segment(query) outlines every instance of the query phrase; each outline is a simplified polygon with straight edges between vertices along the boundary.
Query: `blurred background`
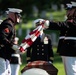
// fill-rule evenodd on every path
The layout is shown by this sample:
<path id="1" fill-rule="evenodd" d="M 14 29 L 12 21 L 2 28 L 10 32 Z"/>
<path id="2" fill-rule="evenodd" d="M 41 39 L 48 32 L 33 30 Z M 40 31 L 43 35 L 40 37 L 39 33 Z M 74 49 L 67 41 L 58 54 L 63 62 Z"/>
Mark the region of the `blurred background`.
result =
<path id="1" fill-rule="evenodd" d="M 65 7 L 66 9 L 66 3 L 70 3 L 71 0 L 0 0 L 0 20 L 1 20 L 5 19 L 7 15 L 6 15 L 5 11 L 7 11 L 7 8 L 19 8 L 23 10 L 24 11 L 20 14 L 22 14 L 21 23 L 16 26 L 17 32 L 16 30 L 17 34 L 17 38 L 18 37 L 20 38 L 19 43 L 20 44 L 24 38 L 30 31 L 34 29 L 33 21 L 36 19 L 41 18 L 50 20 L 59 21 L 64 21 L 66 18 L 66 12 Z M 45 33 L 47 33 L 51 35 L 53 48 L 54 50 L 54 56 L 55 54 L 54 59 L 54 64 L 58 69 L 59 70 L 58 75 L 65 75 L 65 74 L 62 61 L 60 56 L 56 53 L 57 45 L 58 43 L 59 31 L 51 30 L 45 30 Z M 26 53 L 20 56 L 22 56 L 22 63 L 20 71 L 26 64 Z M 76 0 L 72 0 L 74 1 Z"/>
<path id="2" fill-rule="evenodd" d="M 30 32 L 30 30 L 34 28 L 33 21 L 38 18 L 49 19 L 49 20 L 60 21 L 64 21 L 66 18 L 65 14 L 66 15 L 65 7 L 66 9 L 66 3 L 68 3 L 71 1 L 69 0 L 0 0 L 0 18 L 1 20 L 5 19 L 7 15 L 6 16 L 5 10 L 6 12 L 8 8 L 19 8 L 23 10 L 24 11 L 20 14 L 22 14 L 21 23 L 18 25 L 17 25 L 16 29 L 17 27 L 17 34 L 21 39 L 22 37 L 22 35 L 25 34 L 24 36 Z M 57 36 L 59 35 L 55 35 L 53 30 L 51 34 L 50 31 L 46 31 L 49 32 L 51 35 L 53 40 L 51 41 L 53 41 L 53 45 L 56 46 L 57 44 L 58 37 L 57 39 Z"/>

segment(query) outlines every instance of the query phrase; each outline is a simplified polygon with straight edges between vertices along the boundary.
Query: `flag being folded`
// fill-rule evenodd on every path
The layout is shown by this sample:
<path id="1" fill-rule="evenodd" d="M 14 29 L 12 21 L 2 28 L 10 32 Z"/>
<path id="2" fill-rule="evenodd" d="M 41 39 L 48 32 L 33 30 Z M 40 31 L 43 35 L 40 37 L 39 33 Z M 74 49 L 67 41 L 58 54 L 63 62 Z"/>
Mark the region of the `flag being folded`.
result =
<path id="1" fill-rule="evenodd" d="M 30 47 L 40 34 L 40 32 L 43 28 L 43 25 L 40 25 L 37 27 L 32 31 L 25 37 L 20 45 L 19 49 L 21 53 L 22 52 L 25 51 L 26 48 Z"/>

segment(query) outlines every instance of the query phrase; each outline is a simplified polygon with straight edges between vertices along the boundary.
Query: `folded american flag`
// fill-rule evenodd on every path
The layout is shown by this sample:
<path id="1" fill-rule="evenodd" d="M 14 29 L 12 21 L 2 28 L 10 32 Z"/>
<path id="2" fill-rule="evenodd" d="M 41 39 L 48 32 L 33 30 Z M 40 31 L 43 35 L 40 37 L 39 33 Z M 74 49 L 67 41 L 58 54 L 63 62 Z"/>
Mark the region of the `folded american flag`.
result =
<path id="1" fill-rule="evenodd" d="M 20 45 L 19 49 L 21 53 L 22 52 L 27 48 L 30 47 L 40 34 L 40 32 L 43 28 L 43 25 L 40 25 L 37 27 L 31 32 L 26 36 Z"/>
<path id="2" fill-rule="evenodd" d="M 47 63 L 49 62 L 38 60 L 40 61 L 36 61 L 30 62 L 27 64 L 26 65 L 26 66 L 30 67 L 34 66 L 33 67 L 46 64 Z"/>

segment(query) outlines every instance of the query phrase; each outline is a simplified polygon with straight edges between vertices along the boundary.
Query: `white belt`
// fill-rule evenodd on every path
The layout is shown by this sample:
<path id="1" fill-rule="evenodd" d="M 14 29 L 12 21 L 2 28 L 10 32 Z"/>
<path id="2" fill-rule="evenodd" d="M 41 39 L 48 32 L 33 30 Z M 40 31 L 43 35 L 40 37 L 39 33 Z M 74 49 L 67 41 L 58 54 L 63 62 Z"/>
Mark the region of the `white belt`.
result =
<path id="1" fill-rule="evenodd" d="M 18 54 L 12 54 L 12 56 L 16 57 L 20 57 L 20 55 Z"/>
<path id="2" fill-rule="evenodd" d="M 66 36 L 63 36 L 59 37 L 59 39 L 64 39 L 65 37 Z"/>
<path id="3" fill-rule="evenodd" d="M 76 40 L 76 37 L 66 37 L 63 39 L 72 40 Z"/>

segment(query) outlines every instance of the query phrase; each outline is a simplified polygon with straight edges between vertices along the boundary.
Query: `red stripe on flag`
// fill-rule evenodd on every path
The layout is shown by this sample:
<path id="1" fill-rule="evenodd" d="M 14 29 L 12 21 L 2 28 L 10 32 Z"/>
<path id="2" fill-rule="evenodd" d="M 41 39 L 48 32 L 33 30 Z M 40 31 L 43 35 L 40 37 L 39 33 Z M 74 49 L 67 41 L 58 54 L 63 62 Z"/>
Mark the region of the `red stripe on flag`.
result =
<path id="1" fill-rule="evenodd" d="M 27 39 L 28 46 L 29 44 L 31 46 L 33 42 L 30 37 L 29 39 Z"/>
<path id="2" fill-rule="evenodd" d="M 38 31 L 35 33 L 35 37 L 36 35 L 37 37 L 40 35 L 40 31 Z"/>
<path id="3" fill-rule="evenodd" d="M 19 51 L 20 49 L 20 52 L 22 52 L 24 51 L 23 47 L 20 47 Z"/>
<path id="4" fill-rule="evenodd" d="M 22 43 L 26 43 L 25 42 L 30 46 L 32 45 L 33 41 L 32 42 L 31 38 L 27 38 L 29 39 L 24 39 Z"/>
<path id="5" fill-rule="evenodd" d="M 37 32 L 39 30 L 36 30 L 29 33 L 31 35 Z"/>

